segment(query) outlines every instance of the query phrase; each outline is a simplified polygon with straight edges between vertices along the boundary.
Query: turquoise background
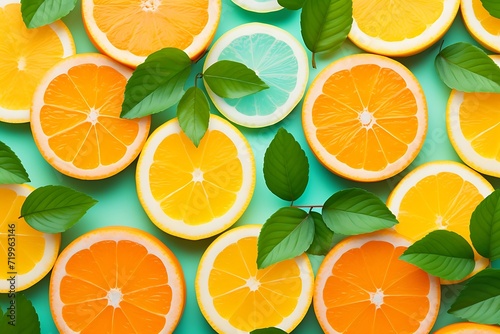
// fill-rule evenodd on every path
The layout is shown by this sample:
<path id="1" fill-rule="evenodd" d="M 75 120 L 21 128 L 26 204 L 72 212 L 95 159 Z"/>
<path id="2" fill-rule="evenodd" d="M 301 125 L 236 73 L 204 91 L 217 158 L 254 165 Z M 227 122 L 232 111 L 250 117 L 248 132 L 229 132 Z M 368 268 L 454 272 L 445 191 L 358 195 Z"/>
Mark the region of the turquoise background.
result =
<path id="1" fill-rule="evenodd" d="M 197 305 L 194 289 L 194 279 L 199 260 L 203 252 L 214 238 L 198 241 L 187 241 L 166 234 L 151 223 L 138 201 L 135 186 L 135 161 L 121 173 L 105 180 L 97 181 L 83 181 L 64 176 L 51 167 L 42 157 L 35 146 L 28 124 L 8 124 L 0 122 L 0 139 L 12 148 L 18 155 L 26 168 L 35 187 L 53 184 L 60 184 L 85 192 L 99 201 L 74 227 L 63 233 L 61 249 L 81 234 L 102 226 L 113 225 L 126 225 L 140 228 L 154 235 L 164 242 L 179 258 L 186 278 L 187 294 L 185 310 L 175 333 L 212 333 L 213 331 L 203 317 Z M 384 181 L 372 183 L 357 183 L 343 179 L 331 173 L 319 164 L 306 143 L 301 126 L 301 102 L 286 119 L 270 127 L 259 129 L 239 128 L 249 141 L 254 151 L 257 173 L 256 189 L 252 200 L 247 210 L 235 226 L 246 224 L 261 224 L 279 208 L 288 204 L 275 196 L 266 188 L 262 173 L 263 153 L 279 127 L 284 127 L 294 135 L 306 152 L 310 165 L 310 180 L 305 193 L 296 203 L 302 205 L 321 204 L 336 191 L 350 187 L 361 187 L 376 194 L 384 200 L 404 174 L 425 162 L 437 160 L 459 160 L 448 139 L 445 124 L 445 109 L 450 90 L 440 81 L 434 68 L 434 59 L 439 50 L 439 42 L 418 55 L 398 59 L 412 71 L 421 83 L 427 99 L 429 115 L 429 126 L 425 144 L 414 162 L 401 174 Z M 290 32 L 303 44 L 300 33 L 299 12 L 286 10 L 265 14 L 250 13 L 238 7 L 229 0 L 222 0 L 222 17 L 215 39 L 228 30 L 240 24 L 256 21 L 276 25 Z M 43 334 L 55 334 L 57 331 L 51 317 L 48 301 L 49 274 L 41 281 L 24 292 L 33 303 L 39 315 Z M 72 32 L 75 39 L 77 53 L 96 52 L 95 48 L 88 39 L 82 24 L 79 1 L 76 9 L 63 19 Z M 320 70 L 334 60 L 361 51 L 347 40 L 339 51 L 317 54 L 317 69 L 310 69 L 309 85 Z M 442 287 L 442 306 L 434 330 L 459 319 L 445 313 L 461 288 L 461 284 Z M 443 39 L 444 46 L 461 41 L 477 44 L 465 29 L 459 13 L 450 30 Z M 293 333 L 322 333 L 311 308 L 305 318 Z M 175 107 L 153 117 L 152 130 L 175 115 Z M 203 59 L 194 66 L 187 88 L 194 83 L 194 76 L 201 71 Z M 321 256 L 310 256 L 315 271 L 322 260 Z M 5 307 L 8 301 L 5 294 L 0 296 L 0 306 Z M 497 188 L 500 184 L 499 179 L 486 177 Z M 219 114 L 212 104 L 212 113 Z"/>

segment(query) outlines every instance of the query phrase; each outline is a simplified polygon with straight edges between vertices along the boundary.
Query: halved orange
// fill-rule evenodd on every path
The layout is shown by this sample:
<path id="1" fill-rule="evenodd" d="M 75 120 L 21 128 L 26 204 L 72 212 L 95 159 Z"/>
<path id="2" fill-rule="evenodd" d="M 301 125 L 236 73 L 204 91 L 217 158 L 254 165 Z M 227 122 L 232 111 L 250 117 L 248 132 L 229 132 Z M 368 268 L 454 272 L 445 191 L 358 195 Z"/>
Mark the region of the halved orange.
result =
<path id="1" fill-rule="evenodd" d="M 185 300 L 185 284 L 182 269 L 175 255 L 160 241 L 150 234 L 135 228 L 120 226 L 110 226 L 93 230 L 82 235 L 69 244 L 60 255 L 54 267 L 51 277 L 49 293 L 50 306 L 55 324 L 61 333 L 172 333 L 176 327 L 183 311 Z"/>
<path id="2" fill-rule="evenodd" d="M 409 239 L 413 242 L 422 238 L 430 232 L 439 229 L 446 229 L 457 233 L 471 243 L 469 226 L 472 213 L 479 203 L 494 190 L 491 184 L 482 176 L 468 167 L 460 163 L 451 161 L 433 161 L 419 166 L 406 175 L 391 192 L 387 200 L 387 205 L 396 217 L 399 223 L 394 226 L 395 230 Z M 476 265 L 473 271 L 467 278 L 485 268 L 490 262 L 475 252 Z M 457 281 L 441 280 L 443 284 L 456 283 Z"/>
<path id="3" fill-rule="evenodd" d="M 28 195 L 33 191 L 34 187 L 24 185 L 0 185 L 0 293 L 19 292 L 32 286 L 45 277 L 52 268 L 58 255 L 61 239 L 61 233 L 43 233 L 32 228 L 23 218 L 19 218 L 22 204 Z"/>
<path id="4" fill-rule="evenodd" d="M 365 334 L 394 333 L 414 333 L 427 334 L 433 326 L 438 314 L 440 303 L 440 284 L 439 279 L 426 273 L 417 267 L 400 260 L 399 257 L 412 242 L 394 232 L 385 230 L 363 235 L 348 237 L 339 242 L 325 257 L 318 271 L 315 285 L 313 301 L 315 313 L 324 333 L 361 333 Z"/>
<path id="5" fill-rule="evenodd" d="M 85 28 L 90 39 L 99 50 L 118 61 L 129 66 L 134 67 L 143 62 L 148 55 L 163 48 L 174 47 L 185 51 L 191 59 L 195 60 L 202 56 L 211 42 L 217 29 L 221 13 L 221 0 L 113 0 L 82 0 L 82 17 Z"/>
<path id="6" fill-rule="evenodd" d="M 308 258 L 305 254 L 290 260 L 283 261 L 262 269 L 257 269 L 257 241 L 262 225 L 245 225 L 227 231 L 212 242 L 203 255 L 198 266 L 195 282 L 196 296 L 202 313 L 213 329 L 219 333 L 247 333 L 256 329 L 271 327 L 277 327 L 289 333 L 299 324 L 304 317 L 311 303 L 314 278 L 313 270 Z"/>
<path id="7" fill-rule="evenodd" d="M 356 54 L 339 59 L 328 66 L 317 76 L 309 88 L 304 101 L 302 119 L 306 138 L 312 150 L 321 163 L 333 172 L 345 178 L 360 181 L 379 181 L 397 174 L 409 165 L 417 155 L 423 144 L 427 129 L 427 105 L 421 86 L 413 74 L 399 62 L 383 56 L 368 54 Z"/>
<path id="8" fill-rule="evenodd" d="M 496 53 L 500 53 L 500 19 L 491 16 L 487 10 L 483 6 L 481 0 L 462 0 L 460 8 L 465 26 L 473 38 L 484 47 Z"/>
<path id="9" fill-rule="evenodd" d="M 66 58 L 46 73 L 34 94 L 31 117 L 31 127 L 36 145 L 46 161 L 63 174 L 81 179 L 102 179 L 116 174 L 128 166 L 138 155 L 148 136 L 151 120 L 149 116 L 136 119 L 120 119 L 121 107 L 124 97 L 125 86 L 132 70 L 101 54 L 80 54 Z"/>
<path id="10" fill-rule="evenodd" d="M 22 19 L 20 0 L 0 0 L 0 30 L 2 34 L 0 45 L 0 121 L 12 123 L 19 123 L 28 122 L 30 118 L 30 108 L 34 91 L 37 85 L 45 73 L 58 61 L 75 53 L 75 45 L 70 31 L 62 21 L 57 21 L 51 24 L 37 28 L 28 29 Z"/>
<path id="11" fill-rule="evenodd" d="M 454 20 L 459 8 L 460 0 L 414 0 L 410 1 L 402 0 L 353 0 L 353 24 L 348 37 L 358 46 L 367 51 L 393 57 L 398 56 L 409 56 L 421 52 L 439 40 L 447 32 Z"/>
<path id="12" fill-rule="evenodd" d="M 479 324 L 477 323 L 460 322 L 458 323 L 450 324 L 434 332 L 434 334 L 500 334 L 500 328 L 499 326 Z"/>
<path id="13" fill-rule="evenodd" d="M 256 176 L 254 157 L 249 143 L 239 130 L 221 117 L 211 115 L 207 131 L 197 148 L 181 129 L 176 118 L 165 123 L 153 132 L 145 145 L 138 162 L 136 172 L 136 181 L 139 200 L 151 220 L 162 230 L 172 235 L 187 239 L 195 240 L 209 237 L 222 232 L 235 223 L 241 216 L 249 204 L 253 194 Z"/>

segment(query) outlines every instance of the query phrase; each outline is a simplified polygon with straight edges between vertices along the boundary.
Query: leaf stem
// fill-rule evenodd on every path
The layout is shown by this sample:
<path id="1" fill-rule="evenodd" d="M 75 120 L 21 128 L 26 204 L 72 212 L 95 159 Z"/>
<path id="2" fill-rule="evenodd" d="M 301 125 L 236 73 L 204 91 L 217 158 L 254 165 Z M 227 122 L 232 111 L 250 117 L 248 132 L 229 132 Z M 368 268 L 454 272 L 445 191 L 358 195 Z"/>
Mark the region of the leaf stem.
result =
<path id="1" fill-rule="evenodd" d="M 300 208 L 321 208 L 324 206 L 322 205 L 293 205 L 293 201 L 291 205 L 291 207 Z"/>
<path id="2" fill-rule="evenodd" d="M 203 73 L 199 73 L 195 76 L 194 85 L 196 87 L 197 87 L 197 83 L 198 79 L 204 78 L 203 77 Z"/>
<path id="3" fill-rule="evenodd" d="M 312 66 L 315 70 L 317 68 L 316 66 L 315 53 L 316 52 L 312 52 Z"/>

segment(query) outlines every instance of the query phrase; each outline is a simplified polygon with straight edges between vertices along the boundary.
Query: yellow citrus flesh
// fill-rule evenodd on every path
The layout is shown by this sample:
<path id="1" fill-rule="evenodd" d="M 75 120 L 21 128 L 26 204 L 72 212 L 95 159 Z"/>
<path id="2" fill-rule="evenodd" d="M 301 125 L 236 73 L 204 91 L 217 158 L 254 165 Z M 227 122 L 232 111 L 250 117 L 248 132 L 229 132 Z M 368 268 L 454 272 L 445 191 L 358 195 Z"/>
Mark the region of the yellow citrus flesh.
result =
<path id="1" fill-rule="evenodd" d="M 289 260 L 283 261 L 260 270 L 256 265 L 257 252 L 257 240 L 261 225 L 247 225 L 232 229 L 219 237 L 208 247 L 200 261 L 195 282 L 196 294 L 199 306 L 205 318 L 218 333 L 247 333 L 255 329 L 270 327 L 277 327 L 289 332 L 293 330 L 304 317 L 311 302 L 314 277 L 309 260 L 305 255 Z"/>
<path id="2" fill-rule="evenodd" d="M 0 45 L 0 93 L 0 121 L 12 123 L 19 123 L 28 122 L 31 103 L 33 94 L 37 85 L 47 71 L 60 60 L 75 53 L 74 41 L 68 28 L 60 21 L 38 28 L 28 29 L 22 19 L 20 2 L 15 0 L 0 0 L 0 31 L 2 31 L 2 41 Z"/>
<path id="3" fill-rule="evenodd" d="M 483 6 L 481 0 L 461 0 L 461 11 L 464 22 L 467 29 L 473 38 L 486 48 L 496 53 L 500 53 L 500 19 L 491 16 Z"/>
<path id="4" fill-rule="evenodd" d="M 33 188 L 27 185 L 0 185 L 0 278 L 0 293 L 6 293 L 13 289 L 14 292 L 24 290 L 32 286 L 41 280 L 52 268 L 59 252 L 61 237 L 60 233 L 51 234 L 39 232 L 28 225 L 23 218 L 19 218 L 21 211 L 21 207 L 28 195 L 32 192 Z M 11 290 L 9 278 L 15 277 L 12 283 L 15 287 Z"/>
<path id="5" fill-rule="evenodd" d="M 479 174 L 461 163 L 449 161 L 427 163 L 418 167 L 403 178 L 388 196 L 387 205 L 396 216 L 399 222 L 395 227 L 396 231 L 414 241 L 421 239 L 430 232 L 439 229 L 446 229 L 457 233 L 471 243 L 469 229 L 470 218 L 477 205 L 488 195 L 493 191 L 493 187 Z M 488 260 L 475 253 L 476 264 L 472 275 L 485 268 L 488 264 Z M 449 284 L 454 282 L 442 280 L 442 283 Z"/>
<path id="6" fill-rule="evenodd" d="M 500 333 L 500 328 L 499 326 L 479 324 L 475 323 L 459 322 L 461 323 L 456 323 L 448 325 L 436 331 L 435 334 L 496 334 Z"/>

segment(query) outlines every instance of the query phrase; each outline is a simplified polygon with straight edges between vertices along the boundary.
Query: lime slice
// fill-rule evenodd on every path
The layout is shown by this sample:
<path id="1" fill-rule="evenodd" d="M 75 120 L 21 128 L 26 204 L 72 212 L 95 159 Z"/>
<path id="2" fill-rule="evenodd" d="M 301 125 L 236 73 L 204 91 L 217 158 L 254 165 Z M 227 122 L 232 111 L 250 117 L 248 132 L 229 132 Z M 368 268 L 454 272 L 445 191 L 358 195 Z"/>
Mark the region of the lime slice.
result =
<path id="1" fill-rule="evenodd" d="M 270 88 L 251 95 L 236 99 L 220 98 L 205 84 L 206 89 L 214 104 L 220 112 L 232 122 L 248 127 L 265 127 L 276 123 L 286 117 L 294 108 L 304 95 L 309 74 L 309 67 L 307 55 L 301 44 L 290 34 L 284 30 L 270 25 L 259 23 L 249 23 L 232 29 L 220 37 L 215 43 L 208 54 L 204 66 L 204 70 L 214 63 L 220 60 L 230 60 L 242 63 L 253 70 Z"/>
<path id="2" fill-rule="evenodd" d="M 235 4 L 244 9 L 248 11 L 256 12 L 260 13 L 264 13 L 276 11 L 283 9 L 283 7 L 279 4 L 277 0 L 232 0 Z"/>

